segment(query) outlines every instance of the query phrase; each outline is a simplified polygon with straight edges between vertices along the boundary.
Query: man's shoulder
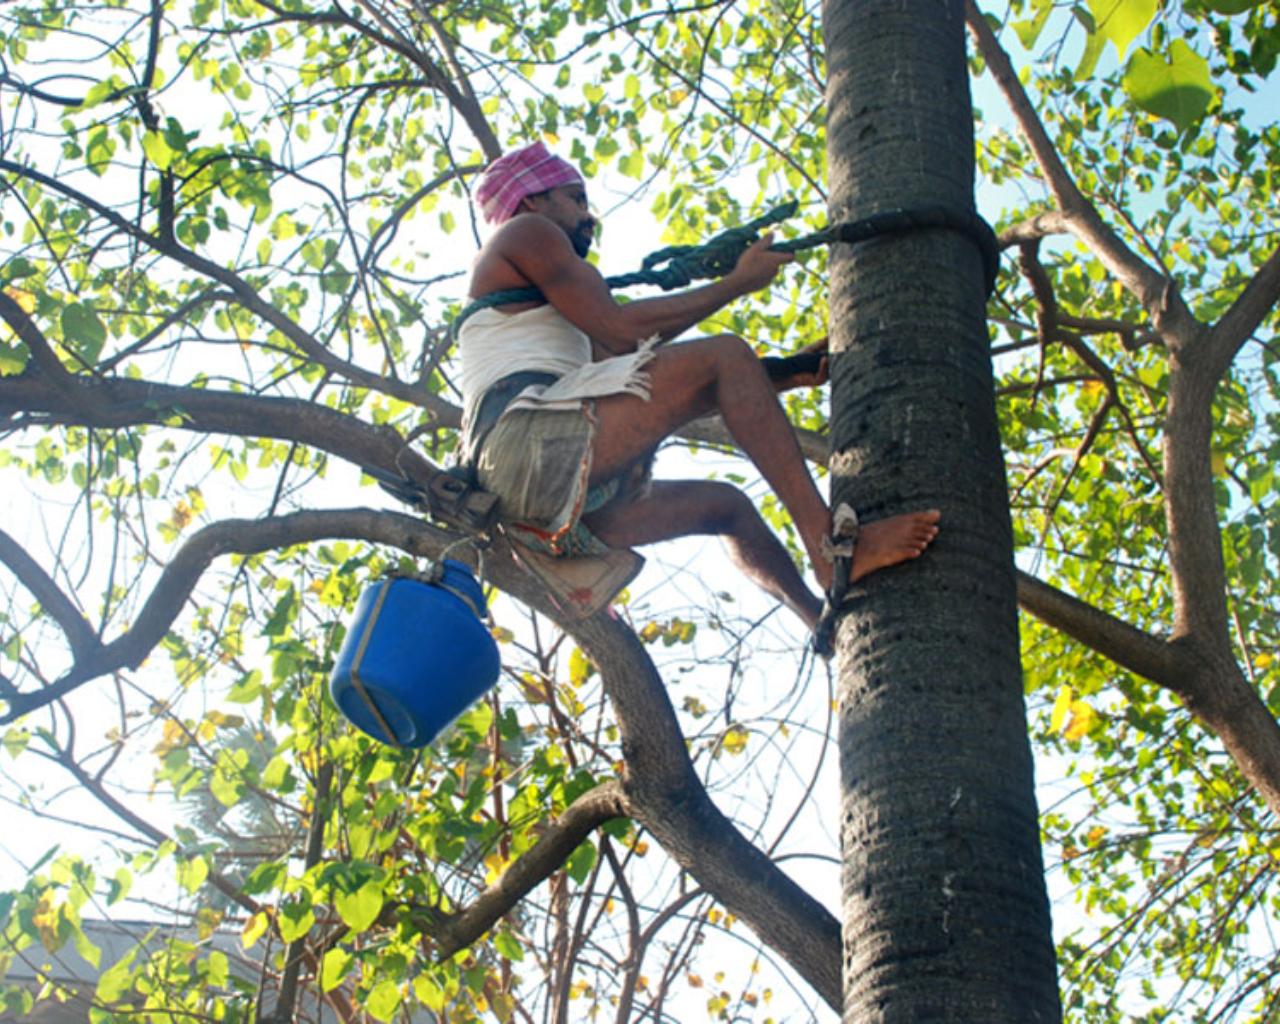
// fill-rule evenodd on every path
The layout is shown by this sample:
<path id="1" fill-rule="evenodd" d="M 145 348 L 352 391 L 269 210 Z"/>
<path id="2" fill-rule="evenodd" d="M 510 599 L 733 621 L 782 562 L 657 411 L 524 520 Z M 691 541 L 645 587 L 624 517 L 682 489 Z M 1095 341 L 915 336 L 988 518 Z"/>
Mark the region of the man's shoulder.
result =
<path id="1" fill-rule="evenodd" d="M 515 216 L 500 226 L 490 238 L 489 244 L 498 247 L 532 244 L 546 244 L 548 240 L 566 240 L 563 229 L 546 217 L 532 212 L 525 212 Z"/>

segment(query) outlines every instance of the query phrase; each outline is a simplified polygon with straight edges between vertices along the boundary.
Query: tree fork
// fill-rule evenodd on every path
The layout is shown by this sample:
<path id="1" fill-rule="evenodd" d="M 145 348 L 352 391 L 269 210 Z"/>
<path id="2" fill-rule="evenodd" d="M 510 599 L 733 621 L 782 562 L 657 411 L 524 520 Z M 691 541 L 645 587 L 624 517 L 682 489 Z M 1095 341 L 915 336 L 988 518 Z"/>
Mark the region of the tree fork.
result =
<path id="1" fill-rule="evenodd" d="M 918 562 L 877 573 L 852 588 L 850 609 L 838 628 L 844 915 L 844 1019 L 849 1024 L 879 1021 L 1051 1022 L 1061 1019 L 1021 682 L 1012 542 L 985 324 L 981 264 L 977 248 L 960 233 L 929 231 L 832 250 L 832 498 L 855 506 L 865 520 L 933 506 L 943 510 L 940 539 Z M 881 209 L 929 204 L 973 208 L 973 135 L 962 0 L 830 0 L 823 6 L 827 56 L 831 223 L 869 215 Z"/>

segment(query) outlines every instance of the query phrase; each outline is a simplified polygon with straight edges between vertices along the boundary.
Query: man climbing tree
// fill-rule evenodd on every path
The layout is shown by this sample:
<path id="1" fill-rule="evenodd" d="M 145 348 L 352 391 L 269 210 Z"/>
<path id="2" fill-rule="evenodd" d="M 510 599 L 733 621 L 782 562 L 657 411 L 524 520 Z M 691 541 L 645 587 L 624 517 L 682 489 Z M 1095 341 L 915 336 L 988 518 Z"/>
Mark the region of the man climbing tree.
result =
<path id="1" fill-rule="evenodd" d="M 585 260 L 595 231 L 584 182 L 576 168 L 535 143 L 491 163 L 476 194 L 487 220 L 500 226 L 474 262 L 470 293 L 482 307 L 467 317 L 459 332 L 467 430 L 464 447 L 476 464 L 480 484 L 501 497 L 501 513 L 517 541 L 547 555 L 588 557 L 691 534 L 719 534 L 743 574 L 795 612 L 812 629 L 818 622 L 823 603 L 806 585 L 788 554 L 745 496 L 733 486 L 713 481 L 648 482 L 648 465 L 658 443 L 695 418 L 719 411 L 731 433 L 791 513 L 823 590 L 831 584 L 831 513 L 810 476 L 791 427 L 773 392 L 825 381 L 825 360 L 815 372 L 785 368 L 773 379 L 748 345 L 730 334 L 698 339 L 667 348 L 657 348 L 732 301 L 767 286 L 791 255 L 770 251 L 768 234 L 746 249 L 728 274 L 711 283 L 671 295 L 618 304 L 600 274 Z M 918 510 L 864 526 L 851 569 L 854 578 L 920 555 L 937 533 L 938 512 Z M 616 562 L 593 588 L 559 588 L 580 595 L 579 604 L 597 607 L 612 597 L 635 572 L 634 558 Z M 511 290 L 532 287 L 545 296 L 511 301 Z M 534 559 L 554 576 L 556 562 Z"/>

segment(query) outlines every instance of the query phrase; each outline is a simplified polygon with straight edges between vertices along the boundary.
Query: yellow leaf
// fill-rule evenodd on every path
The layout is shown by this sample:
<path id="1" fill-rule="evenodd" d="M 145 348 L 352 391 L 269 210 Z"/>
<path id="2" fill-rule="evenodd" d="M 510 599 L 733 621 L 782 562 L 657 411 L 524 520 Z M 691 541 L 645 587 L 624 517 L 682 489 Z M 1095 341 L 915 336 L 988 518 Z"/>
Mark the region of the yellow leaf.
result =
<path id="1" fill-rule="evenodd" d="M 1227 470 L 1226 453 L 1222 451 L 1213 451 L 1211 457 L 1211 464 L 1213 475 L 1220 477 L 1225 476 Z"/>
<path id="2" fill-rule="evenodd" d="M 584 684 L 595 668 L 581 649 L 575 647 L 571 653 L 569 669 L 571 682 L 575 687 Z"/>
<path id="3" fill-rule="evenodd" d="M 242 932 L 242 946 L 246 949 L 252 948 L 267 929 L 269 921 L 266 913 L 260 911 L 251 916 L 246 922 Z"/>
<path id="4" fill-rule="evenodd" d="M 727 731 L 723 737 L 722 746 L 728 753 L 736 755 L 741 754 L 747 746 L 748 732 L 739 726 L 734 726 Z"/>
<path id="5" fill-rule="evenodd" d="M 1266 668 L 1274 661 L 1274 657 L 1269 653 L 1264 652 L 1257 655 L 1255 659 L 1255 666 L 1258 668 Z"/>
<path id="6" fill-rule="evenodd" d="M 486 884 L 491 883 L 499 877 L 504 869 L 506 864 L 505 860 L 500 853 L 494 852 L 484 858 L 484 864 L 487 870 L 486 877 Z"/>
<path id="7" fill-rule="evenodd" d="M 33 293 L 10 286 L 4 287 L 4 293 L 12 299 L 25 313 L 29 314 L 33 313 L 36 307 L 36 298 Z"/>
<path id="8" fill-rule="evenodd" d="M 1055 701 L 1050 722 L 1050 731 L 1055 733 L 1061 730 L 1066 720 L 1073 696 L 1073 688 L 1065 683 L 1061 688 Z"/>
<path id="9" fill-rule="evenodd" d="M 43 945 L 50 952 L 55 952 L 60 948 L 61 944 L 58 937 L 58 926 L 60 915 L 60 907 L 55 904 L 52 892 L 47 891 L 41 895 L 35 912 L 32 917 L 32 922 L 36 927 Z"/>
<path id="10" fill-rule="evenodd" d="M 1091 829 L 1086 838 L 1087 843 L 1091 846 L 1096 846 L 1107 835 L 1107 829 L 1103 826 L 1099 825 Z"/>
<path id="11" fill-rule="evenodd" d="M 171 520 L 171 524 L 176 531 L 181 531 L 184 527 L 190 523 L 193 514 L 191 508 L 187 505 L 185 501 L 179 501 L 174 508 Z"/>
<path id="12" fill-rule="evenodd" d="M 1099 719 L 1096 713 L 1085 701 L 1073 701 L 1070 706 L 1071 718 L 1064 732 L 1064 737 L 1069 741 L 1078 740 L 1087 735 Z"/>

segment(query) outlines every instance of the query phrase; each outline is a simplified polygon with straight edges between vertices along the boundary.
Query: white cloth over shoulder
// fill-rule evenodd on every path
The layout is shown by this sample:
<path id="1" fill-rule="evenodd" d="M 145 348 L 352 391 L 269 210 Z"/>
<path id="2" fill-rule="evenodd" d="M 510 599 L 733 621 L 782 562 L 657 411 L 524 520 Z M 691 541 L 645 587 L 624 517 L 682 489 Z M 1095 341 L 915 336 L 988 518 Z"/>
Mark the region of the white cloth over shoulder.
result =
<path id="1" fill-rule="evenodd" d="M 582 399 L 628 392 L 647 400 L 650 396 L 649 375 L 642 369 L 651 357 L 656 338 L 642 343 L 636 352 L 593 362 L 590 339 L 550 304 L 511 314 L 485 308 L 470 316 L 459 331 L 458 345 L 461 359 L 460 387 L 469 410 L 493 384 L 513 373 L 535 371 L 555 374 L 560 378 L 551 385 L 532 385 L 524 389 L 506 408 L 575 408 Z"/>

